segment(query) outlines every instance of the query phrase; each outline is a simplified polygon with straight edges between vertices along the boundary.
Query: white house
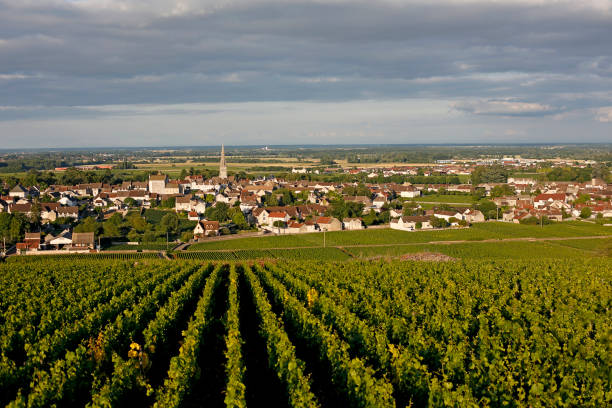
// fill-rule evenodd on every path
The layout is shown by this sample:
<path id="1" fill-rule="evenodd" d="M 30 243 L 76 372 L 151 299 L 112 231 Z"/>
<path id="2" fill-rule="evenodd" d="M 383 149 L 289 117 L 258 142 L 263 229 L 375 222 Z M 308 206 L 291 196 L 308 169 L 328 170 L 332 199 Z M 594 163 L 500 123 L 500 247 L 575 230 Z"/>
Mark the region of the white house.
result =
<path id="1" fill-rule="evenodd" d="M 344 229 L 347 230 L 360 230 L 364 228 L 362 222 L 363 221 L 359 218 L 344 218 L 343 221 Z"/>
<path id="2" fill-rule="evenodd" d="M 199 238 L 207 236 L 211 236 L 218 235 L 219 231 L 219 221 L 199 221 L 194 229 L 193 233 L 195 238 Z"/>
<path id="3" fill-rule="evenodd" d="M 423 216 L 405 216 L 397 219 L 391 220 L 390 227 L 393 229 L 408 231 L 413 231 L 417 229 L 417 223 L 421 223 L 421 229 L 430 229 L 432 228 L 429 217 Z"/>
<path id="4" fill-rule="evenodd" d="M 435 210 L 433 214 L 433 215 L 438 218 L 445 219 L 449 223 L 451 218 L 455 218 L 458 220 L 463 220 L 464 218 L 462 213 L 457 211 L 453 211 Z"/>
<path id="5" fill-rule="evenodd" d="M 399 193 L 400 197 L 405 198 L 411 198 L 418 197 L 421 195 L 421 191 L 417 189 L 413 186 L 400 186 L 396 189 L 396 193 Z"/>
<path id="6" fill-rule="evenodd" d="M 9 196 L 12 197 L 21 198 L 25 198 L 28 194 L 28 190 L 24 188 L 21 184 L 18 184 L 9 191 Z"/>

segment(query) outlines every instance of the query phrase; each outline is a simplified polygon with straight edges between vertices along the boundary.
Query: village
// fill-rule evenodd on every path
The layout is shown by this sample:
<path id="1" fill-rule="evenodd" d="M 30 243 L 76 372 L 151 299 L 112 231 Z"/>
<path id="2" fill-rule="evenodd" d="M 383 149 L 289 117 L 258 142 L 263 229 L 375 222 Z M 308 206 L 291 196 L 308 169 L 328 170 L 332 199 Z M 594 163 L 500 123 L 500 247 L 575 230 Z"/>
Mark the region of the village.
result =
<path id="1" fill-rule="evenodd" d="M 201 175 L 188 175 L 182 179 L 171 179 L 165 174 L 151 174 L 147 182 L 127 181 L 117 185 L 98 183 L 71 185 L 51 185 L 44 189 L 17 184 L 0 195 L 0 211 L 28 221 L 22 233 L 12 231 L 12 238 L 20 237 L 14 248 L 19 254 L 44 253 L 88 252 L 100 250 L 102 240 L 135 245 L 145 242 L 168 242 L 172 235 L 172 243 L 204 241 L 213 237 L 250 231 L 262 234 L 296 234 L 329 231 L 354 230 L 377 227 L 411 232 L 447 228 L 466 228 L 475 223 L 492 221 L 539 224 L 579 219 L 586 220 L 612 218 L 612 186 L 601 179 L 595 178 L 585 182 L 538 181 L 532 178 L 507 177 L 506 182 L 484 182 L 473 184 L 421 184 L 385 182 L 330 182 L 302 180 L 286 180 L 272 176 L 247 179 L 228 176 L 224 155 L 222 151 L 218 177 L 205 178 Z M 348 174 L 367 172 L 370 179 L 401 174 L 411 174 L 411 168 L 353 168 L 344 170 Z M 436 163 L 435 174 L 453 174 L 472 175 L 480 167 L 453 163 Z M 154 208 L 166 218 L 153 220 L 142 215 Z M 520 161 L 505 160 L 508 166 L 522 165 Z M 308 171 L 293 168 L 293 174 Z M 162 229 L 148 224 L 164 224 Z M 126 228 L 106 228 L 110 224 Z M 3 237 L 5 251 L 7 238 L 5 233 Z M 523 163 L 531 167 L 534 163 L 528 161 Z"/>

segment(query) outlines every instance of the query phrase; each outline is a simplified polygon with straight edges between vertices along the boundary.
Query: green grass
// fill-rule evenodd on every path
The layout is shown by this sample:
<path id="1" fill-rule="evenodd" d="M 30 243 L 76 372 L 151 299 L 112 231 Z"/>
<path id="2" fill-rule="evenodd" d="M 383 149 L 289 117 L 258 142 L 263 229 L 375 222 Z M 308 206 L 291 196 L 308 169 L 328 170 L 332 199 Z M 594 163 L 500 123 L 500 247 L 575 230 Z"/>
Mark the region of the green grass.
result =
<path id="1" fill-rule="evenodd" d="M 494 258 L 507 259 L 576 258 L 582 258 L 596 256 L 593 252 L 580 249 L 560 246 L 548 241 L 529 242 L 524 241 L 499 243 L 493 242 L 478 242 L 458 244 L 430 244 L 407 246 L 356 247 L 346 249 L 356 258 L 370 258 L 380 256 L 396 257 L 406 254 L 422 252 L 435 252 L 462 259 L 485 259 Z"/>
<path id="2" fill-rule="evenodd" d="M 33 263 L 52 260 L 81 260 L 85 259 L 98 260 L 122 260 L 155 259 L 160 259 L 157 253 L 135 253 L 95 253 L 73 254 L 45 255 L 35 255 L 13 256 L 9 257 L 6 261 L 10 263 Z"/>
<path id="3" fill-rule="evenodd" d="M 167 246 L 166 242 L 161 243 L 159 242 L 153 242 L 149 243 L 142 243 L 138 245 L 129 245 L 127 244 L 113 245 L 104 249 L 104 251 L 114 251 L 135 250 L 166 250 L 166 248 L 171 249 L 177 245 L 174 243 L 169 243 Z"/>
<path id="4" fill-rule="evenodd" d="M 552 244 L 589 251 L 599 252 L 608 250 L 612 248 L 612 239 L 605 238 L 607 239 L 571 239 L 559 241 L 548 241 Z"/>
<path id="5" fill-rule="evenodd" d="M 341 261 L 351 258 L 348 254 L 337 248 L 302 248 L 300 249 L 273 249 L 269 250 L 263 249 L 250 249 L 231 251 L 226 251 L 222 250 L 216 251 L 202 251 L 180 252 L 174 253 L 174 257 L 178 259 L 217 260 L 239 260 L 260 259 L 264 258 L 269 259 L 308 260 L 318 260 Z"/>
<path id="6" fill-rule="evenodd" d="M 611 243 L 611 239 L 588 239 L 586 240 L 542 241 L 470 242 L 455 244 L 426 244 L 371 246 L 360 247 L 330 248 L 264 249 L 248 249 L 232 251 L 222 250 L 199 251 L 176 253 L 175 257 L 182 259 L 216 260 L 255 259 L 268 258 L 294 260 L 331 260 L 340 261 L 352 258 L 398 257 L 407 254 L 423 252 L 432 252 L 445 254 L 452 257 L 463 259 L 535 259 L 549 258 L 560 259 L 583 258 L 602 256 L 606 254 L 602 249 Z"/>
<path id="7" fill-rule="evenodd" d="M 370 229 L 355 231 L 339 231 L 326 233 L 326 244 L 330 246 L 365 245 L 408 243 L 423 243 L 439 241 L 475 241 L 489 239 L 495 239 L 529 237 L 537 238 L 612 235 L 612 227 L 605 227 L 596 224 L 576 221 L 572 222 L 557 223 L 543 226 L 524 225 L 498 222 L 482 223 L 474 224 L 470 229 L 451 229 L 431 231 L 408 232 L 389 229 Z M 296 235 L 241 238 L 223 241 L 214 241 L 196 244 L 192 245 L 189 249 L 194 251 L 225 249 L 261 249 L 318 246 L 323 246 L 323 233 L 318 233 Z"/>
<path id="8" fill-rule="evenodd" d="M 422 201 L 429 202 L 452 203 L 458 203 L 473 204 L 472 195 L 440 195 L 434 194 L 432 195 L 426 195 L 414 198 L 414 200 L 418 202 Z"/>

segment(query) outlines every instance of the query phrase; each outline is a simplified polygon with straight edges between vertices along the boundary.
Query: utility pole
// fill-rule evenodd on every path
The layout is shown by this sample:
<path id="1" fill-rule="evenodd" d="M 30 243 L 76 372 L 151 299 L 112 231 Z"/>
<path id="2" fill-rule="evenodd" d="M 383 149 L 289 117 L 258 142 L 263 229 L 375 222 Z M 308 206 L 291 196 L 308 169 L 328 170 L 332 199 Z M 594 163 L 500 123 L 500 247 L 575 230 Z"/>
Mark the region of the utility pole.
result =
<path id="1" fill-rule="evenodd" d="M 168 230 L 166 234 L 167 236 L 167 244 L 166 249 L 168 252 L 169 241 L 168 243 L 169 239 L 169 235 Z"/>
<path id="2" fill-rule="evenodd" d="M 326 237 L 325 232 L 326 234 L 326 228 L 323 228 L 323 233 L 324 237 L 323 244 L 324 244 L 323 246 L 325 249 L 326 245 Z"/>

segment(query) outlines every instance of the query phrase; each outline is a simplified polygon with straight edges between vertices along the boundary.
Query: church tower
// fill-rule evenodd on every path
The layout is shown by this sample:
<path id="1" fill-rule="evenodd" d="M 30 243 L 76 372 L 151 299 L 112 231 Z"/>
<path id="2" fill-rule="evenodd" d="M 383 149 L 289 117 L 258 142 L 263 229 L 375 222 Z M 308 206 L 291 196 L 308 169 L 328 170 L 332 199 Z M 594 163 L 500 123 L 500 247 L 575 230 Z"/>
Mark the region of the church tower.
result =
<path id="1" fill-rule="evenodd" d="M 219 173 L 219 177 L 222 179 L 226 179 L 227 177 L 227 170 L 224 152 L 224 145 L 222 145 L 220 163 Z"/>

